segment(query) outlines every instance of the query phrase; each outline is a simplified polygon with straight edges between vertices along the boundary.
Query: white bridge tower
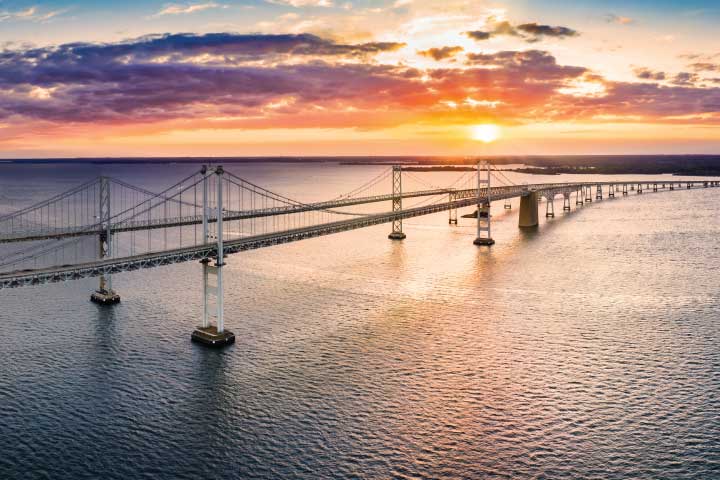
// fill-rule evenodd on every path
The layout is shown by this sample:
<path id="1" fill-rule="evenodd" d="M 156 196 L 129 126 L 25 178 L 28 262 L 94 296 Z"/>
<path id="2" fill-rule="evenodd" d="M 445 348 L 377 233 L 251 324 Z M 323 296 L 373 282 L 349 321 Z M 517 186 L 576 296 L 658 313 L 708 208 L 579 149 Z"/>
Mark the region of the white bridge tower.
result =
<path id="1" fill-rule="evenodd" d="M 491 205 L 490 199 L 491 173 L 490 164 L 487 162 L 482 163 L 478 161 L 477 170 L 477 236 L 473 243 L 476 245 L 489 246 L 495 243 L 491 235 L 491 213 L 490 209 Z"/>
<path id="2" fill-rule="evenodd" d="M 211 260 L 208 256 L 201 261 L 203 276 L 203 311 L 202 324 L 192 333 L 191 340 L 212 347 L 221 347 L 235 342 L 235 335 L 224 328 L 224 312 L 223 279 L 224 256 L 223 235 L 223 177 L 224 171 L 222 166 L 212 167 L 203 166 L 201 172 L 203 176 L 202 201 L 202 218 L 203 242 L 207 245 L 211 243 L 208 225 L 212 210 L 208 203 L 208 182 L 212 181 L 213 174 L 215 175 L 217 198 L 216 204 L 216 259 L 215 264 L 211 266 Z M 213 315 L 211 307 L 213 296 L 215 301 L 215 325 L 212 325 L 210 320 Z"/>

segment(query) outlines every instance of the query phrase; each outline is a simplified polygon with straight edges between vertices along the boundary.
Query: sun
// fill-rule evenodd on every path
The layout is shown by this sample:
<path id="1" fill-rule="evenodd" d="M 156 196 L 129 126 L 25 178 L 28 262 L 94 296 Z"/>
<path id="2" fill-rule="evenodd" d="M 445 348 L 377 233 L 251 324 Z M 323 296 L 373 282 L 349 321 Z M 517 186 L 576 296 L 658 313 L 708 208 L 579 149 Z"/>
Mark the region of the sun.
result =
<path id="1" fill-rule="evenodd" d="M 493 124 L 481 124 L 479 125 L 475 125 L 472 129 L 472 138 L 475 140 L 480 141 L 484 143 L 490 143 L 498 139 L 501 134 L 500 129 L 497 125 Z"/>

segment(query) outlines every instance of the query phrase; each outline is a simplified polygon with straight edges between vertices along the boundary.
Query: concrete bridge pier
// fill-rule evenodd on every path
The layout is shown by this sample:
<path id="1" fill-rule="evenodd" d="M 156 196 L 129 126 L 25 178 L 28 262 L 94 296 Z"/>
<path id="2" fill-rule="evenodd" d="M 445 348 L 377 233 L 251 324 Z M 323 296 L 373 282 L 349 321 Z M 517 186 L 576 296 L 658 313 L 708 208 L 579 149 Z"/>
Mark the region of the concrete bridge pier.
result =
<path id="1" fill-rule="evenodd" d="M 614 198 L 615 196 L 616 186 L 611 184 L 608 189 L 608 197 L 610 198 Z"/>
<path id="2" fill-rule="evenodd" d="M 628 188 L 627 184 L 623 184 L 622 193 L 623 197 L 624 196 L 628 195 Z"/>
<path id="3" fill-rule="evenodd" d="M 603 198 L 603 194 L 602 185 L 600 184 L 599 183 L 596 187 L 596 200 L 602 200 Z"/>
<path id="4" fill-rule="evenodd" d="M 563 212 L 567 212 L 571 211 L 570 202 L 570 192 L 565 192 L 563 195 L 564 200 L 563 203 Z"/>
<path id="5" fill-rule="evenodd" d="M 555 217 L 554 210 L 554 195 L 549 195 L 551 196 L 546 196 L 546 218 L 553 218 Z"/>
<path id="6" fill-rule="evenodd" d="M 583 199 L 583 193 L 582 186 L 581 188 L 576 190 L 576 203 L 575 201 L 576 206 L 578 205 L 582 205 L 584 204 Z"/>
<path id="7" fill-rule="evenodd" d="M 519 224 L 519 228 L 529 228 L 538 226 L 539 222 L 538 215 L 538 201 L 539 195 L 534 191 L 530 191 L 527 195 L 523 195 L 520 201 Z"/>
<path id="8" fill-rule="evenodd" d="M 643 192 L 642 184 L 638 184 L 637 190 L 637 194 L 642 194 Z"/>
<path id="9" fill-rule="evenodd" d="M 674 184 L 670 184 L 669 188 L 671 191 L 675 189 L 675 185 Z"/>
<path id="10" fill-rule="evenodd" d="M 98 236 L 99 244 L 99 256 L 101 260 L 110 257 L 112 253 L 112 240 L 111 223 L 110 202 L 111 198 L 110 191 L 110 180 L 106 177 L 100 177 L 99 190 L 99 205 L 98 214 L 99 222 L 102 226 L 102 233 Z M 101 275 L 99 279 L 99 287 L 96 291 L 92 293 L 90 298 L 92 302 L 103 305 L 112 305 L 120 302 L 120 297 L 112 288 L 112 278 L 110 274 L 107 275 Z"/>
<path id="11" fill-rule="evenodd" d="M 658 187 L 657 183 L 654 183 L 653 186 L 653 192 L 657 192 L 658 191 Z"/>
<path id="12" fill-rule="evenodd" d="M 585 200 L 583 200 L 587 203 L 592 203 L 592 187 L 590 186 L 586 186 L 585 189 Z"/>

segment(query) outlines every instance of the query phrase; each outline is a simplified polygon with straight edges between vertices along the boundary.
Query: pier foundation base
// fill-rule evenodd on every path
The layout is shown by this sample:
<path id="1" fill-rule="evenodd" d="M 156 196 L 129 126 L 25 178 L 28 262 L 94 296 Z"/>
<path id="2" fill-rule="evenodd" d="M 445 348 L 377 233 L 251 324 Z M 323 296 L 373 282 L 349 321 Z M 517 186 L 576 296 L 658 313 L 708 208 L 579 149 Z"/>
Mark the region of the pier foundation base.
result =
<path id="1" fill-rule="evenodd" d="M 392 232 L 392 233 L 388 235 L 388 238 L 392 240 L 402 240 L 406 238 L 406 235 L 402 232 Z"/>
<path id="2" fill-rule="evenodd" d="M 478 237 L 473 241 L 474 245 L 483 246 L 490 246 L 495 244 L 495 242 L 492 238 L 482 237 Z"/>
<path id="3" fill-rule="evenodd" d="M 199 327 L 192 333 L 191 338 L 192 341 L 209 347 L 218 348 L 235 343 L 235 334 L 225 329 L 222 333 L 217 333 L 217 328 L 214 326 L 209 326 L 207 327 Z"/>
<path id="4" fill-rule="evenodd" d="M 115 292 L 111 290 L 97 290 L 91 294 L 90 298 L 92 302 L 103 305 L 111 305 L 119 303 L 121 299 L 119 295 Z"/>

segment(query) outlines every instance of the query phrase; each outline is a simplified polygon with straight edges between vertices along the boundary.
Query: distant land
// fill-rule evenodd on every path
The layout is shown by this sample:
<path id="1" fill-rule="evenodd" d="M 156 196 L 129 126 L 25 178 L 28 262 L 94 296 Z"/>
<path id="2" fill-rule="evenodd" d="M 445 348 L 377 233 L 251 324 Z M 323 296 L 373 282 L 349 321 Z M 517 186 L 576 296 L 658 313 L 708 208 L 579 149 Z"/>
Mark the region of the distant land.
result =
<path id="1" fill-rule="evenodd" d="M 342 165 L 385 165 L 400 164 L 419 168 L 446 169 L 451 170 L 459 166 L 475 164 L 479 158 L 485 159 L 496 165 L 524 165 L 514 171 L 532 174 L 553 175 L 564 174 L 666 174 L 704 176 L 720 176 L 720 154 L 718 155 L 597 155 L 535 156 L 444 157 L 432 156 L 371 156 L 247 157 L 139 157 L 105 158 L 62 158 L 6 159 L 0 160 L 0 164 L 176 164 L 223 163 L 227 164 L 248 163 L 338 163 Z"/>

